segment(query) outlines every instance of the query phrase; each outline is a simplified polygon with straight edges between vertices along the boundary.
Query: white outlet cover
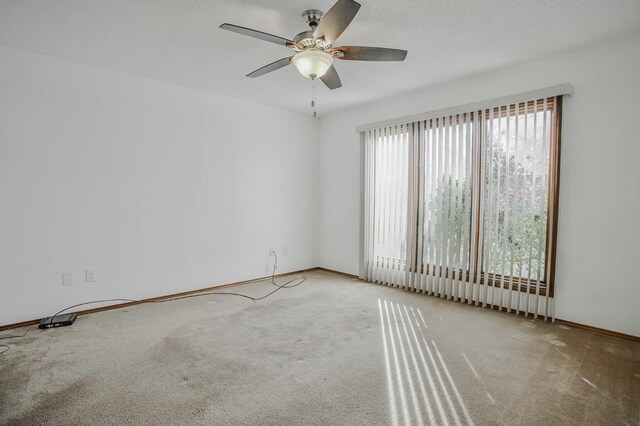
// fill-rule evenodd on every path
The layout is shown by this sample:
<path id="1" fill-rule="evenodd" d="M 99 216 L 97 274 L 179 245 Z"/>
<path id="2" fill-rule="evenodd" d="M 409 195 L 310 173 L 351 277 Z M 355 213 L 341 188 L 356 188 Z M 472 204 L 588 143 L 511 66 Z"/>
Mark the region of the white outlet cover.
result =
<path id="1" fill-rule="evenodd" d="M 88 282 L 96 282 L 97 280 L 96 271 L 93 269 L 86 269 L 85 274 L 85 281 Z"/>
<path id="2" fill-rule="evenodd" d="M 69 286 L 74 284 L 74 276 L 73 272 L 64 272 L 66 273 L 62 273 L 62 285 L 65 286 Z"/>

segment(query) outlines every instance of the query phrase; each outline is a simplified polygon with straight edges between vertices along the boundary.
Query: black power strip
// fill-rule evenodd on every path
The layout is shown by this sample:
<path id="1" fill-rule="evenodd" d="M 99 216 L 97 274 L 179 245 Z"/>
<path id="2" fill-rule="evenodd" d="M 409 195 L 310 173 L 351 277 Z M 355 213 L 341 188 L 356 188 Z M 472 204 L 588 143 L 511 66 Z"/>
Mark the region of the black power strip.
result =
<path id="1" fill-rule="evenodd" d="M 44 329 L 56 327 L 68 326 L 72 325 L 75 321 L 77 317 L 76 312 L 71 314 L 67 314 L 57 315 L 53 317 L 47 317 L 41 320 L 37 328 Z"/>

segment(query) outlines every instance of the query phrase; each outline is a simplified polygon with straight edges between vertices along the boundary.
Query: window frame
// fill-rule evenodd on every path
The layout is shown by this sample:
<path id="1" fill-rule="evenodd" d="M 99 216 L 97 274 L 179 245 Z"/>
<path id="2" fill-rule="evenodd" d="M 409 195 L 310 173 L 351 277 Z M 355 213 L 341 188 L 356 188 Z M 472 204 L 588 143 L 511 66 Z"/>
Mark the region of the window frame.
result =
<path id="1" fill-rule="evenodd" d="M 557 242 L 557 230 L 559 195 L 561 133 L 563 96 L 555 96 L 492 107 L 483 110 L 457 114 L 446 117 L 450 124 L 454 122 L 458 123 L 465 114 L 470 114 L 477 123 L 479 135 L 485 135 L 485 123 L 491 116 L 492 109 L 496 118 L 496 112 L 502 117 L 509 117 L 515 115 L 517 109 L 520 114 L 543 112 L 546 99 L 546 110 L 551 112 L 549 152 L 549 172 L 544 259 L 545 269 L 537 287 L 528 284 L 535 280 L 503 274 L 487 273 L 479 264 L 480 252 L 485 249 L 480 246 L 480 241 L 485 239 L 480 238 L 480 223 L 483 218 L 480 212 L 484 212 L 483 182 L 483 168 L 479 165 L 484 164 L 486 138 L 480 137 L 478 160 L 472 165 L 472 172 L 478 175 L 471 192 L 472 217 L 470 223 L 476 220 L 475 235 L 469 245 L 469 264 L 474 263 L 474 277 L 467 271 L 464 278 L 469 283 L 480 284 L 533 294 L 554 297 Z M 420 262 L 416 272 L 433 275 L 435 277 L 448 277 L 452 270 L 454 276 L 462 275 L 464 270 L 449 266 L 441 266 Z M 435 124 L 443 118 L 425 119 L 425 130 L 439 128 Z M 414 254 L 418 259 L 417 246 Z M 471 249 L 475 243 L 475 250 Z M 414 272 L 411 266 L 409 271 Z"/>
<path id="2" fill-rule="evenodd" d="M 515 115 L 516 107 L 520 114 L 541 111 L 536 108 L 540 103 L 543 107 L 546 99 L 546 109 L 551 112 L 549 155 L 549 175 L 547 205 L 547 217 L 545 235 L 545 273 L 539 283 L 538 295 L 553 297 L 555 292 L 555 275 L 557 244 L 557 230 L 559 195 L 560 163 L 561 136 L 563 96 L 556 96 L 484 109 L 479 125 L 482 130 L 491 110 L 500 113 L 507 112 L 506 118 Z M 536 287 L 532 287 L 526 284 L 534 280 L 502 274 L 488 273 L 480 268 L 479 277 L 479 282 L 474 278 L 470 282 L 489 285 L 495 288 L 499 282 L 499 287 L 522 292 L 536 293 Z M 476 271 L 478 270 L 480 248 L 480 228 L 479 224 L 482 218 L 479 212 L 476 218 L 477 222 L 475 240 L 476 247 L 474 259 Z M 482 188 L 482 167 L 477 167 L 478 179 L 475 189 L 477 195 L 481 194 Z M 484 196 L 477 196 L 471 201 L 476 203 L 478 212 L 483 211 Z M 485 151 L 481 145 L 479 163 L 483 164 Z M 481 138 L 481 144 L 487 143 L 485 138 Z"/>

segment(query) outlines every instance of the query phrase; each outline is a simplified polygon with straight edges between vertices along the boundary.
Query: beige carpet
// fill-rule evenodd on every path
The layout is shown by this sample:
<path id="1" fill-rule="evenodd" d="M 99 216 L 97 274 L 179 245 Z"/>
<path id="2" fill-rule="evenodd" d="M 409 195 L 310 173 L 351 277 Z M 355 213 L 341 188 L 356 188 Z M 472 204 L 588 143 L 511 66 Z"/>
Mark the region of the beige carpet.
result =
<path id="1" fill-rule="evenodd" d="M 168 303 L 143 305 L 80 317 L 72 327 L 33 332 L 10 342 L 11 350 L 0 356 L 0 424 L 40 425 L 155 424 L 301 424 L 475 424 L 640 425 L 640 344 L 578 330 L 353 280 L 316 270 L 302 286 L 281 291 L 260 303 L 230 296 L 211 296 Z M 237 287 L 233 290 L 259 296 L 273 288 L 267 282 Z M 14 329 L 0 335 L 22 332 Z"/>

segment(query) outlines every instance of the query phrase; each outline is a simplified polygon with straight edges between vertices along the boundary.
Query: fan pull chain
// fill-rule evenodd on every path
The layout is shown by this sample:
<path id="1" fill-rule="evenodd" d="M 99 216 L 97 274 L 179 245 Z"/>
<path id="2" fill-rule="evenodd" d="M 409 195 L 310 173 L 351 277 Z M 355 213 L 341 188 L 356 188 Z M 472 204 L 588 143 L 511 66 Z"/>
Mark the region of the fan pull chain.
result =
<path id="1" fill-rule="evenodd" d="M 313 117 L 317 119 L 317 102 L 316 95 L 315 80 L 317 79 L 312 79 L 312 91 L 311 95 L 312 99 L 311 102 L 311 106 L 313 109 Z"/>

